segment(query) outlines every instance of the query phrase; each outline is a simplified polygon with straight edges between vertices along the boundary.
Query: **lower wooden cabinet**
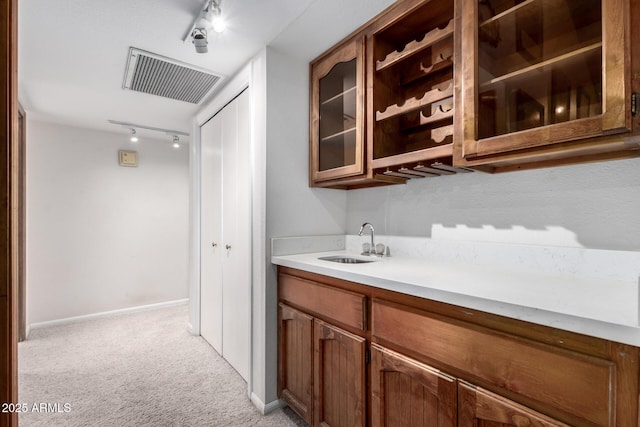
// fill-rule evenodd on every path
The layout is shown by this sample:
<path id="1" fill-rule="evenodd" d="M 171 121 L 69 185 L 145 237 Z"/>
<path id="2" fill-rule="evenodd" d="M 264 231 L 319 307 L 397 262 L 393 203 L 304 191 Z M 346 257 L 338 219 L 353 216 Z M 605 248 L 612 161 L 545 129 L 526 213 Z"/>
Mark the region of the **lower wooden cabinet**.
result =
<path id="1" fill-rule="evenodd" d="M 315 318 L 314 323 L 314 425 L 318 426 L 339 427 L 357 427 L 366 425 L 366 415 L 365 352 L 366 340 Z"/>
<path id="2" fill-rule="evenodd" d="M 515 320 L 288 268 L 280 266 L 279 284 L 279 396 L 312 426 L 339 427 L 381 426 L 394 427 L 638 427 L 640 392 L 640 348 Z"/>
<path id="3" fill-rule="evenodd" d="M 375 427 L 420 427 L 424 426 L 437 427 L 456 427 L 456 380 L 424 364 L 378 345 L 374 343 L 371 348 L 371 425 Z"/>
<path id="4" fill-rule="evenodd" d="M 279 307 L 279 396 L 306 421 L 311 425 L 332 427 L 357 427 L 366 425 L 366 382 L 365 361 L 366 339 L 353 334 L 280 302 Z"/>
<path id="5" fill-rule="evenodd" d="M 312 358 L 313 342 L 312 337 L 313 317 L 283 304 L 279 304 L 279 315 L 280 323 L 279 332 L 280 336 L 279 367 L 279 393 L 282 399 L 288 403 L 305 421 L 312 424 L 313 382 Z"/>
<path id="6" fill-rule="evenodd" d="M 458 388 L 459 416 L 459 427 L 520 427 L 524 426 L 531 427 L 569 427 L 569 425 L 550 418 L 503 397 L 474 386 L 460 382 Z"/>

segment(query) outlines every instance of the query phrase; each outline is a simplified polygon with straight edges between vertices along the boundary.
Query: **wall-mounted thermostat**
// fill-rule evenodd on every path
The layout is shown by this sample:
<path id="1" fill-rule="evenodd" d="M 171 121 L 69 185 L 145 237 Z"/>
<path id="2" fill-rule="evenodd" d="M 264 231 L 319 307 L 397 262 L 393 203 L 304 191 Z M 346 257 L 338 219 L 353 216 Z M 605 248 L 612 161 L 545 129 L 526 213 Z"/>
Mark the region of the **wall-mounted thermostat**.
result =
<path id="1" fill-rule="evenodd" d="M 137 167 L 138 163 L 137 162 L 137 152 L 135 151 L 119 150 L 119 165 L 127 167 Z"/>

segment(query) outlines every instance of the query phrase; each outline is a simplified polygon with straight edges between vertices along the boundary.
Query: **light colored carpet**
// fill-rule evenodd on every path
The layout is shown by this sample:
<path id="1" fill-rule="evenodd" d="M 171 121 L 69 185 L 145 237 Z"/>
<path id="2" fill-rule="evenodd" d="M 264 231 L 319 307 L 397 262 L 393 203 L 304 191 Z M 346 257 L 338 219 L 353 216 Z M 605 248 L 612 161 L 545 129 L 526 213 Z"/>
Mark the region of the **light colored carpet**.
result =
<path id="1" fill-rule="evenodd" d="M 200 337 L 192 336 L 187 329 L 187 305 L 173 307 L 33 330 L 27 340 L 19 345 L 19 399 L 26 404 L 30 411 L 19 415 L 20 426 L 301 426 L 306 424 L 289 409 L 278 410 L 266 416 L 261 415 L 248 399 L 246 384 L 230 365 L 223 359 Z M 51 412 L 32 412 L 34 404 L 48 403 Z M 69 411 L 64 412 L 66 403 Z"/>

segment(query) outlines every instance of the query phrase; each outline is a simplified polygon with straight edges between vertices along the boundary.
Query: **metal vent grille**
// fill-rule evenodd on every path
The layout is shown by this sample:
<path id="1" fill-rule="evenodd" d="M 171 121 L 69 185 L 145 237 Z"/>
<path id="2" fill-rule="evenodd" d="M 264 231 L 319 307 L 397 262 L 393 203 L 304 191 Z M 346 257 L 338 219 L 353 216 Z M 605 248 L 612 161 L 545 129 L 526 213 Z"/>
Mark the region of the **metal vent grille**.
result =
<path id="1" fill-rule="evenodd" d="M 223 77 L 208 70 L 135 48 L 130 48 L 123 84 L 123 88 L 144 93 L 160 96 L 196 104 L 200 102 L 214 87 Z"/>

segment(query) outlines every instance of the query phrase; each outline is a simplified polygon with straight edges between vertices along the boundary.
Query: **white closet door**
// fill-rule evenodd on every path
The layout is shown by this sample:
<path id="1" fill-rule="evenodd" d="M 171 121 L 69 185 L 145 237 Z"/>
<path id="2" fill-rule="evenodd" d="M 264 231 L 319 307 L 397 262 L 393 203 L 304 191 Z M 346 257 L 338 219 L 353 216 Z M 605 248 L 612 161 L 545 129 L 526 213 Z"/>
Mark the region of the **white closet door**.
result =
<path id="1" fill-rule="evenodd" d="M 250 108 L 248 92 L 246 90 L 224 109 L 229 111 L 229 117 L 223 128 L 223 162 L 224 166 L 223 183 L 223 228 L 225 244 L 231 247 L 225 251 L 223 278 L 223 356 L 238 372 L 244 379 L 248 380 L 250 361 L 250 310 L 251 274 L 251 216 L 250 212 L 251 182 L 251 170 L 249 162 L 250 122 Z"/>
<path id="2" fill-rule="evenodd" d="M 224 253 L 224 243 L 222 237 L 222 118 L 218 115 L 201 127 L 201 274 L 201 334 L 213 347 L 221 355 L 223 351 L 223 332 L 222 328 L 223 318 L 222 257 Z"/>
<path id="3" fill-rule="evenodd" d="M 250 357 L 251 231 L 251 172 L 249 164 L 250 124 L 250 108 L 248 91 L 244 91 L 201 128 L 202 162 L 202 207 L 201 228 L 202 232 L 201 259 L 201 334 L 238 372 L 246 381 L 249 377 Z"/>

